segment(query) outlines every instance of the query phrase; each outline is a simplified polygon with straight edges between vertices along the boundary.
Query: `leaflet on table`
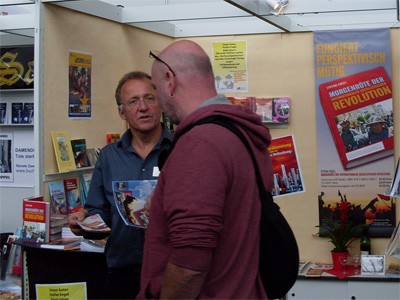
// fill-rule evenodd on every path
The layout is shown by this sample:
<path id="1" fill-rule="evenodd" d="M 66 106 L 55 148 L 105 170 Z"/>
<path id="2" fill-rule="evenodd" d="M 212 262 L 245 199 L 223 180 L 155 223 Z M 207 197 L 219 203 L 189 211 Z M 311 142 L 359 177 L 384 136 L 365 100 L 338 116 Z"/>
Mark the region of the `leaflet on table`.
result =
<path id="1" fill-rule="evenodd" d="M 111 230 L 106 224 L 102 218 L 99 214 L 95 214 L 86 218 L 82 221 L 77 221 L 77 222 L 81 228 L 87 231 L 96 232 L 108 232 Z"/>
<path id="2" fill-rule="evenodd" d="M 158 180 L 133 180 L 131 181 L 113 181 L 113 190 L 115 203 L 118 209 L 119 213 L 125 224 L 129 226 L 133 226 L 143 228 L 147 228 L 148 223 L 148 219 L 145 213 L 145 204 L 148 198 L 151 194 L 156 186 Z"/>

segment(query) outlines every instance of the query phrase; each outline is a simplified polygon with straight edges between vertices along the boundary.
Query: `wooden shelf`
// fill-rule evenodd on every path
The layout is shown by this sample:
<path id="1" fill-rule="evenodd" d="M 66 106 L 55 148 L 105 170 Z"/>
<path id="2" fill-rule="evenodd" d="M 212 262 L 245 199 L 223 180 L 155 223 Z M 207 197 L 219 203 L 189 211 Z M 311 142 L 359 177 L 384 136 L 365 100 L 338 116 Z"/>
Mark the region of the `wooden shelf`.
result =
<path id="1" fill-rule="evenodd" d="M 88 173 L 93 171 L 94 170 L 94 166 L 89 166 L 91 167 L 84 167 L 73 170 L 66 172 L 61 172 L 44 174 L 43 177 L 43 182 L 55 181 L 56 180 L 64 179 L 69 176 L 76 176 L 82 173 Z"/>
<path id="2" fill-rule="evenodd" d="M 32 124 L 0 124 L 0 127 L 32 127 L 34 126 L 33 122 Z"/>
<path id="3" fill-rule="evenodd" d="M 12 92 L 10 93 L 17 92 L 32 92 L 34 91 L 33 87 L 32 89 L 0 89 L 0 93 L 5 93 Z"/>

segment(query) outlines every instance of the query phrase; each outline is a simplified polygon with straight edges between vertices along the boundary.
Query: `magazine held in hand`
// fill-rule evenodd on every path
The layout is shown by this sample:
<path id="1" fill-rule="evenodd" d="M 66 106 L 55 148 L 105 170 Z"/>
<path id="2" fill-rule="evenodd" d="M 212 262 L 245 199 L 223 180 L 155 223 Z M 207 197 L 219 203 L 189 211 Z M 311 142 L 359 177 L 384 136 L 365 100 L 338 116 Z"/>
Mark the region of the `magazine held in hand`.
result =
<path id="1" fill-rule="evenodd" d="M 125 224 L 129 226 L 133 226 L 143 228 L 147 228 L 148 223 L 148 219 L 145 213 L 145 204 L 148 198 L 156 187 L 157 180 L 135 180 L 131 181 L 113 181 L 113 187 L 114 199 L 120 215 L 125 223 Z"/>

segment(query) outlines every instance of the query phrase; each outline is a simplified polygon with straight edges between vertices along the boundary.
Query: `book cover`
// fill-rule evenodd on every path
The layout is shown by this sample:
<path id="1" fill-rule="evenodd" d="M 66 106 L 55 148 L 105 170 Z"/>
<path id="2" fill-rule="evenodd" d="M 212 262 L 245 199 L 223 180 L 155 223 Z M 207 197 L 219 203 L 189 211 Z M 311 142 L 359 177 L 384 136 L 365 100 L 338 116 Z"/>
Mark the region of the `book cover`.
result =
<path id="1" fill-rule="evenodd" d="M 307 277 L 321 277 L 323 272 L 325 271 L 322 269 L 309 268 L 306 272 L 305 275 Z"/>
<path id="2" fill-rule="evenodd" d="M 114 199 L 120 215 L 126 225 L 131 226 L 146 228 L 148 224 L 148 220 L 147 216 L 144 211 L 145 204 L 148 198 L 156 187 L 157 180 L 134 180 L 132 181 L 113 181 L 112 185 L 113 187 Z"/>
<path id="3" fill-rule="evenodd" d="M 60 233 L 51 234 L 50 232 L 49 241 L 52 241 L 57 239 L 62 238 L 62 232 L 58 232 Z"/>
<path id="4" fill-rule="evenodd" d="M 44 201 L 44 199 L 43 195 L 39 195 L 37 196 L 26 197 L 22 199 L 24 200 L 28 200 L 37 201 Z"/>
<path id="5" fill-rule="evenodd" d="M 52 135 L 52 140 L 56 159 L 59 172 L 65 172 L 76 169 L 75 161 L 72 149 L 70 136 L 68 132 L 54 132 L 50 135 Z"/>
<path id="6" fill-rule="evenodd" d="M 69 215 L 70 214 L 74 213 L 83 209 L 83 206 L 80 197 L 80 189 L 79 187 L 77 178 L 66 178 L 68 179 L 64 179 L 64 185 L 65 191 L 68 210 Z"/>
<path id="7" fill-rule="evenodd" d="M 95 166 L 96 163 L 100 153 L 100 149 L 98 148 L 88 148 L 86 151 L 86 155 L 90 166 Z"/>
<path id="8" fill-rule="evenodd" d="M 389 276 L 390 274 L 400 276 L 400 264 L 398 263 L 393 263 L 393 262 L 389 264 L 386 274 L 387 273 Z"/>
<path id="9" fill-rule="evenodd" d="M 41 201 L 27 199 L 23 199 L 22 220 L 23 218 L 22 239 L 28 242 L 37 243 L 45 243 L 49 241 L 50 210 L 50 202 L 39 200 Z"/>
<path id="10" fill-rule="evenodd" d="M 23 109 L 21 121 L 20 123 L 25 124 L 33 124 L 34 110 L 34 103 L 32 102 L 27 102 L 23 104 Z"/>
<path id="11" fill-rule="evenodd" d="M 60 180 L 61 181 L 52 181 L 48 183 L 50 199 L 51 204 L 52 208 L 52 212 L 55 214 L 59 214 L 66 215 L 68 214 L 68 209 L 66 195 L 64 186 L 64 182 Z"/>
<path id="12" fill-rule="evenodd" d="M 89 162 L 86 155 L 86 141 L 83 137 L 79 139 L 72 139 L 71 141 L 71 145 L 74 157 L 75 163 L 77 168 L 85 167 L 89 166 Z"/>
<path id="13" fill-rule="evenodd" d="M 271 98 L 255 98 L 255 100 L 256 108 L 255 113 L 261 116 L 261 119 L 263 123 L 269 123 L 273 121 L 273 112 L 272 108 L 273 104 L 273 99 Z"/>
<path id="14" fill-rule="evenodd" d="M 12 270 L 14 263 L 15 257 L 18 253 L 17 252 L 17 248 L 20 248 L 20 246 L 13 243 L 21 237 L 17 236 L 19 235 L 13 234 L 8 235 L 6 242 L 7 248 L 8 249 L 4 249 L 4 245 L 3 243 L 3 248 L 2 250 L 8 251 L 8 262 L 6 261 L 4 265 L 0 263 L 0 268 L 2 273 L 3 271 L 4 273 L 3 268 L 6 268 L 5 272 L 9 274 L 12 274 Z"/>
<path id="15" fill-rule="evenodd" d="M 257 107 L 256 101 L 256 97 L 237 97 L 229 96 L 231 97 L 227 97 L 227 98 L 232 104 L 242 106 L 247 108 L 253 112 L 256 113 L 258 109 L 258 114 L 262 116 L 263 112 L 262 113 L 263 108 L 267 111 L 263 114 L 265 114 L 271 117 L 272 111 L 271 107 L 267 105 L 266 106 L 262 108 L 261 109 L 261 105 L 264 105 L 264 101 L 260 102 L 260 106 L 259 110 Z M 265 99 L 263 98 L 258 98 L 261 99 Z"/>
<path id="16" fill-rule="evenodd" d="M 393 125 L 391 121 L 392 117 L 392 86 L 391 81 L 383 67 L 376 68 L 324 83 L 319 86 L 321 104 L 344 169 L 349 169 L 361 165 L 392 155 L 394 152 Z"/>
<path id="17" fill-rule="evenodd" d="M 62 214 L 56 214 L 52 213 L 51 215 L 50 228 L 57 227 L 62 227 L 69 226 L 68 217 L 68 215 Z"/>
<path id="18" fill-rule="evenodd" d="M 116 141 L 120 138 L 120 134 L 114 133 L 108 133 L 110 134 L 106 134 L 106 143 L 108 144 L 112 143 Z"/>
<path id="19" fill-rule="evenodd" d="M 289 123 L 290 109 L 290 98 L 286 97 L 281 97 L 279 98 L 272 98 L 272 123 Z"/>
<path id="20" fill-rule="evenodd" d="M 290 97 L 263 98 L 265 97 L 226 97 L 233 104 L 243 106 L 249 109 L 260 116 L 263 123 L 267 123 L 271 124 L 276 123 L 281 124 L 285 124 L 289 123 L 290 109 Z"/>
<path id="21" fill-rule="evenodd" d="M 1 102 L 0 105 L 0 124 L 6 124 L 7 122 L 7 103 Z"/>
<path id="22" fill-rule="evenodd" d="M 92 173 L 84 173 L 79 175 L 80 180 L 81 192 L 81 198 L 83 206 L 85 205 L 86 198 L 87 198 L 92 176 Z"/>
<path id="23" fill-rule="evenodd" d="M 48 242 L 50 243 L 41 244 L 41 248 L 51 249 L 68 250 L 78 250 L 81 242 L 81 238 L 60 238 L 55 240 Z"/>
<path id="24" fill-rule="evenodd" d="M 22 119 L 23 107 L 23 103 L 21 102 L 14 102 L 12 103 L 11 104 L 11 114 L 12 118 L 11 123 L 14 124 L 20 124 Z"/>
<path id="25" fill-rule="evenodd" d="M 49 230 L 50 235 L 59 234 L 61 234 L 62 230 L 62 227 L 64 226 L 59 226 L 51 227 L 50 225 L 50 232 Z"/>
<path id="26" fill-rule="evenodd" d="M 275 198 L 283 195 L 305 192 L 305 187 L 299 160 L 297 153 L 294 136 L 293 135 L 289 135 L 272 139 L 268 149 L 271 158 L 273 170 L 274 187 L 272 193 Z"/>

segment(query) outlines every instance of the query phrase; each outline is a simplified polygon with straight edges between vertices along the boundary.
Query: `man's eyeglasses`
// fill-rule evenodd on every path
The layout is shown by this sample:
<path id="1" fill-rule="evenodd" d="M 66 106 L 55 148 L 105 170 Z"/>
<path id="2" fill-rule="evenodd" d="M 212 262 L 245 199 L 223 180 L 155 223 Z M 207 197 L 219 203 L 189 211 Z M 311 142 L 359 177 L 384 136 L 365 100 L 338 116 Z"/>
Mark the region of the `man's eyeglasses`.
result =
<path id="1" fill-rule="evenodd" d="M 120 105 L 126 105 L 131 108 L 136 108 L 139 104 L 141 100 L 148 105 L 154 104 L 157 102 L 156 98 L 152 95 L 146 95 L 146 96 L 139 98 L 133 98 L 126 102 Z"/>
<path id="2" fill-rule="evenodd" d="M 162 63 L 169 69 L 169 72 L 170 70 L 175 77 L 176 77 L 176 74 L 175 73 L 167 63 L 159 58 L 155 53 L 155 51 L 150 51 L 149 53 L 149 57 L 152 58 L 153 58 Z"/>

